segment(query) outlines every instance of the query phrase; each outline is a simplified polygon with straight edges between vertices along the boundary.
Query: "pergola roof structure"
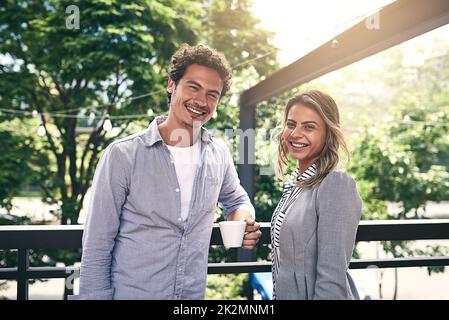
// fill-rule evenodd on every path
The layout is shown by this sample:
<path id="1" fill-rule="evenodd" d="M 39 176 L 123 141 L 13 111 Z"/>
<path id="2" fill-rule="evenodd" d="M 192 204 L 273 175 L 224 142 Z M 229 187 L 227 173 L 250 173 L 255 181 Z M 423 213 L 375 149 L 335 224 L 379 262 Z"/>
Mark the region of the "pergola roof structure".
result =
<path id="1" fill-rule="evenodd" d="M 243 131 L 255 128 L 256 122 L 255 116 L 257 104 L 332 71 L 339 69 L 362 59 L 370 56 L 439 27 L 449 23 L 449 0 L 398 0 L 379 10 L 376 14 L 379 22 L 377 28 L 364 20 L 338 35 L 333 40 L 329 41 L 287 66 L 281 69 L 241 94 L 240 99 L 240 127 Z M 253 202 L 255 193 L 255 163 L 249 163 L 248 159 L 255 159 L 255 141 L 251 136 L 247 136 L 247 142 L 244 149 L 245 153 L 243 163 L 239 165 L 239 173 L 242 185 L 246 190 Z M 245 143 L 244 139 L 240 139 L 240 143 Z"/>

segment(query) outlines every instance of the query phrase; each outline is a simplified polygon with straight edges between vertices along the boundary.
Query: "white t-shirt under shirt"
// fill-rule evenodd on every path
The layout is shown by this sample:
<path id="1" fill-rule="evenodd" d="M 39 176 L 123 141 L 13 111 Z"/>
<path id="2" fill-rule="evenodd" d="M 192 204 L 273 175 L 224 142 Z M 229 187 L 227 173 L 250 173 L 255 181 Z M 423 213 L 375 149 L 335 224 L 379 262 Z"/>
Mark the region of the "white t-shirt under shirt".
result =
<path id="1" fill-rule="evenodd" d="M 193 187 L 196 171 L 200 164 L 200 144 L 199 140 L 191 146 L 187 147 L 176 147 L 167 145 L 167 146 L 173 157 L 177 177 L 180 189 L 181 203 L 181 217 L 184 222 L 187 218 L 189 213 Z"/>

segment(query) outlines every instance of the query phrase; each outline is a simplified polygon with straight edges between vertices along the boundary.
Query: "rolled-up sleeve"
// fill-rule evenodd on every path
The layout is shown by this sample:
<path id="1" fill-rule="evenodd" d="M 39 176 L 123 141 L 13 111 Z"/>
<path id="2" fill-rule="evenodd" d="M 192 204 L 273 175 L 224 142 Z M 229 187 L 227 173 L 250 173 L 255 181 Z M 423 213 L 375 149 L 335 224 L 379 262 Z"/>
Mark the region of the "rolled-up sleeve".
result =
<path id="1" fill-rule="evenodd" d="M 73 300 L 82 299 L 112 299 L 114 292 L 111 286 L 111 262 L 115 239 L 119 229 L 121 211 L 128 192 L 129 179 L 128 175 L 129 169 L 129 165 L 127 165 L 119 144 L 111 144 L 105 151 L 99 162 L 95 172 L 92 187 L 92 191 L 83 238 L 83 246 L 80 276 L 80 291 L 78 296 L 72 296 L 69 298 Z"/>
<path id="2" fill-rule="evenodd" d="M 223 183 L 221 187 L 219 197 L 218 199 L 219 203 L 223 209 L 223 214 L 225 219 L 227 219 L 228 215 L 237 209 L 245 209 L 250 212 L 255 219 L 255 211 L 253 205 L 252 205 L 247 193 L 241 185 L 229 150 L 225 145 L 224 150 L 224 176 Z"/>
<path id="3" fill-rule="evenodd" d="M 331 172 L 323 181 L 320 186 L 317 196 L 318 227 L 317 230 L 318 250 L 317 267 L 317 274 L 314 299 L 351 299 L 348 295 L 349 291 L 346 274 L 352 254 L 358 225 L 360 220 L 362 203 L 359 195 L 357 191 L 355 181 L 345 173 L 341 172 Z"/>

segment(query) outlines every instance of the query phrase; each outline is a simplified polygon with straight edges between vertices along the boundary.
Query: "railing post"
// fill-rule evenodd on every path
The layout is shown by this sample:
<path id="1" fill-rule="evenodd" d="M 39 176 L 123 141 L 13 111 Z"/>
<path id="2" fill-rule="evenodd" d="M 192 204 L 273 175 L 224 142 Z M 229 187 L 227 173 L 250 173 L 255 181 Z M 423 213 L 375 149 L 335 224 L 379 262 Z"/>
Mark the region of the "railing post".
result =
<path id="1" fill-rule="evenodd" d="M 255 177 L 256 173 L 255 152 L 255 136 L 256 132 L 254 131 L 254 135 L 250 134 L 246 135 L 247 130 L 255 130 L 256 124 L 256 105 L 245 105 L 244 101 L 240 101 L 240 128 L 244 133 L 240 138 L 239 143 L 244 146 L 239 146 L 239 153 L 242 149 L 244 154 L 239 154 L 239 176 L 241 184 L 246 191 L 252 203 L 254 204 L 255 190 Z M 245 145 L 245 135 L 248 138 Z"/>
<path id="2" fill-rule="evenodd" d="M 246 191 L 252 203 L 254 204 L 255 192 L 255 175 L 256 171 L 255 154 L 255 135 L 247 134 L 247 143 L 245 147 L 244 133 L 240 140 L 239 143 L 243 145 L 243 148 L 239 147 L 239 150 L 244 150 L 243 154 L 238 155 L 244 159 L 239 165 L 239 175 L 241 182 L 241 184 Z M 248 130 L 256 130 L 256 104 L 247 105 L 241 95 L 240 100 L 240 128 L 245 133 Z M 238 256 L 238 261 L 243 262 L 256 261 L 256 255 L 255 250 L 251 250 L 239 249 Z M 249 301 L 254 299 L 253 290 L 250 283 L 250 280 L 243 282 L 243 295 L 247 297 Z"/>
<path id="3" fill-rule="evenodd" d="M 256 253 L 254 249 L 252 250 L 248 250 L 240 248 L 238 250 L 238 261 L 241 262 L 249 262 L 256 261 Z M 244 281 L 243 286 L 243 295 L 249 300 L 254 300 L 253 288 L 251 287 L 250 278 L 248 278 L 248 281 Z"/>
<path id="4" fill-rule="evenodd" d="M 19 249 L 18 252 L 18 267 L 17 290 L 17 300 L 28 300 L 29 296 L 28 291 L 28 280 L 27 273 L 29 266 L 29 249 Z"/>

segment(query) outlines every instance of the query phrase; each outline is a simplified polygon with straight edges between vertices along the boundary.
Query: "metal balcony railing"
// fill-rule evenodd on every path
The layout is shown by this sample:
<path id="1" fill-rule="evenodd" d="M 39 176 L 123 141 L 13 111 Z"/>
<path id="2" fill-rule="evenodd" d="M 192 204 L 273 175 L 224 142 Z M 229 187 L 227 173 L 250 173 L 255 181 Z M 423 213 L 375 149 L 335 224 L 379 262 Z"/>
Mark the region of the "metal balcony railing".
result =
<path id="1" fill-rule="evenodd" d="M 0 226 L 0 249 L 18 249 L 18 255 L 17 268 L 0 268 L 0 280 L 17 280 L 17 300 L 28 300 L 28 280 L 33 279 L 67 278 L 78 268 L 70 267 L 30 267 L 29 254 L 29 249 L 72 249 L 81 247 L 83 229 L 82 225 L 58 226 L 38 225 L 40 226 Z M 412 240 L 436 240 L 449 239 L 449 219 L 431 219 L 427 220 L 398 220 L 376 221 L 362 221 L 359 226 L 356 241 Z M 353 259 L 350 264 L 350 269 L 361 269 L 371 267 L 388 268 L 409 267 L 442 266 L 449 265 L 449 256 L 440 256 L 438 257 L 417 257 L 365 260 Z M 259 261 L 255 262 L 243 262 L 209 263 L 208 274 L 218 274 L 267 272 L 271 271 L 271 263 L 267 261 Z M 270 244 L 270 223 L 261 223 L 262 236 L 259 244 Z M 217 224 L 214 224 L 210 245 L 222 245 L 222 240 Z"/>

